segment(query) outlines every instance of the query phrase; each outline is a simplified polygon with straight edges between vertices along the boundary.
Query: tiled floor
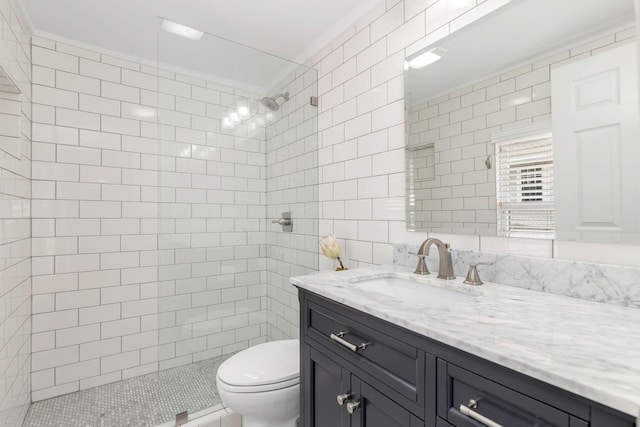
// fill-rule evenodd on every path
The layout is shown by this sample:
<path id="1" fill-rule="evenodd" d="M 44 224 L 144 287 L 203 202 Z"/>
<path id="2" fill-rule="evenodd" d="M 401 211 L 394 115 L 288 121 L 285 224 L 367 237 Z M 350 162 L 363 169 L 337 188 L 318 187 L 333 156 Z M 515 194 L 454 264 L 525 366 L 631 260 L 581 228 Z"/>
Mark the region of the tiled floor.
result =
<path id="1" fill-rule="evenodd" d="M 23 427 L 125 427 L 152 427 L 174 420 L 177 413 L 185 411 L 192 413 L 207 409 L 218 410 L 222 408 L 222 402 L 216 388 L 215 377 L 218 367 L 229 355 L 150 374 L 34 403 L 28 411 Z"/>

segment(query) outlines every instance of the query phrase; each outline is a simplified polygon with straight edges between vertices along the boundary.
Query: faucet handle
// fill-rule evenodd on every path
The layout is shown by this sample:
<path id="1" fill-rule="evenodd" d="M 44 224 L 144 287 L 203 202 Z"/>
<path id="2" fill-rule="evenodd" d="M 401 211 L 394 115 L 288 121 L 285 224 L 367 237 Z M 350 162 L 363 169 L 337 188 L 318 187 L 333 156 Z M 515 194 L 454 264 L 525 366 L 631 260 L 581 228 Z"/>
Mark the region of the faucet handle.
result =
<path id="1" fill-rule="evenodd" d="M 477 266 L 482 265 L 492 265 L 495 263 L 489 262 L 475 262 L 469 264 L 469 269 L 466 278 L 462 283 L 476 286 L 478 285 L 482 285 L 483 283 L 481 280 L 477 270 Z"/>
<path id="2" fill-rule="evenodd" d="M 429 275 L 430 273 L 426 265 L 425 258 L 426 255 L 415 252 L 409 252 L 410 255 L 414 255 L 418 257 L 419 259 L 418 264 L 415 271 L 414 272 L 415 274 L 424 275 Z"/>
<path id="3" fill-rule="evenodd" d="M 468 264 L 470 265 L 468 266 L 473 267 L 481 265 L 488 265 L 486 266 L 494 265 L 494 263 L 492 262 L 473 262 Z"/>

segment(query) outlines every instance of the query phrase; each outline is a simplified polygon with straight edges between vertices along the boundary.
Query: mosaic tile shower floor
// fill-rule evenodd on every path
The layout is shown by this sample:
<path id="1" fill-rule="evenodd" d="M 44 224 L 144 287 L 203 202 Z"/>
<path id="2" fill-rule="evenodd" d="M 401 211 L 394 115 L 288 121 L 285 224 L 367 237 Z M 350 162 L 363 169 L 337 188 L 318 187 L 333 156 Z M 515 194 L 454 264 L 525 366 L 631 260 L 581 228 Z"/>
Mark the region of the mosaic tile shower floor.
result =
<path id="1" fill-rule="evenodd" d="M 38 402 L 32 404 L 22 427 L 153 427 L 174 420 L 177 413 L 185 411 L 192 413 L 215 407 L 221 408 L 222 402 L 216 388 L 215 377 L 219 365 L 231 355 L 206 360 L 93 388 Z"/>

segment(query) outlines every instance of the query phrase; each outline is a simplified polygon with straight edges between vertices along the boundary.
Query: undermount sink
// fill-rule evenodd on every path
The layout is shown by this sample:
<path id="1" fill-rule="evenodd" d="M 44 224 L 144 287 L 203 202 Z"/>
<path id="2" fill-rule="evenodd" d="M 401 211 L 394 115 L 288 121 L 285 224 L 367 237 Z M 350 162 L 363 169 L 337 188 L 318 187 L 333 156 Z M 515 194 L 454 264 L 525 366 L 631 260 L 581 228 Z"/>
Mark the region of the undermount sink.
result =
<path id="1" fill-rule="evenodd" d="M 394 276 L 386 276 L 384 277 L 364 277 L 353 282 L 352 286 L 359 288 L 364 292 L 379 294 L 385 297 L 389 297 L 403 302 L 426 307 L 440 307 L 447 306 L 466 301 L 481 293 L 474 289 L 456 289 L 456 287 L 464 285 L 443 283 L 442 285 L 434 285 L 429 283 L 431 279 L 419 282 Z"/>

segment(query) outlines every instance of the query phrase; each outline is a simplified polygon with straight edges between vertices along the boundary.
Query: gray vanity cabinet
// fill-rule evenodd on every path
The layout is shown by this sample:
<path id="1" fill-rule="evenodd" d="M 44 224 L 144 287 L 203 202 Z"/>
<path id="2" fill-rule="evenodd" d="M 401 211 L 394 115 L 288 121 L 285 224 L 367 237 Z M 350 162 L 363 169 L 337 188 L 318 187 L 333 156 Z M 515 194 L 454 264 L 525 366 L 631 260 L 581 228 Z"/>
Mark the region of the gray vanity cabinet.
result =
<path id="1" fill-rule="evenodd" d="M 305 426 L 322 427 L 326 426 L 337 427 L 425 427 L 424 422 L 390 398 L 377 390 L 340 364 L 330 352 L 321 347 L 315 347 L 307 343 L 302 343 L 303 376 L 302 385 L 303 389 L 302 418 Z"/>
<path id="2" fill-rule="evenodd" d="M 398 326 L 307 291 L 300 289 L 301 329 L 301 427 L 484 427 L 491 424 L 509 427 L 632 427 L 636 424 L 633 418 L 540 381 L 414 333 Z"/>

